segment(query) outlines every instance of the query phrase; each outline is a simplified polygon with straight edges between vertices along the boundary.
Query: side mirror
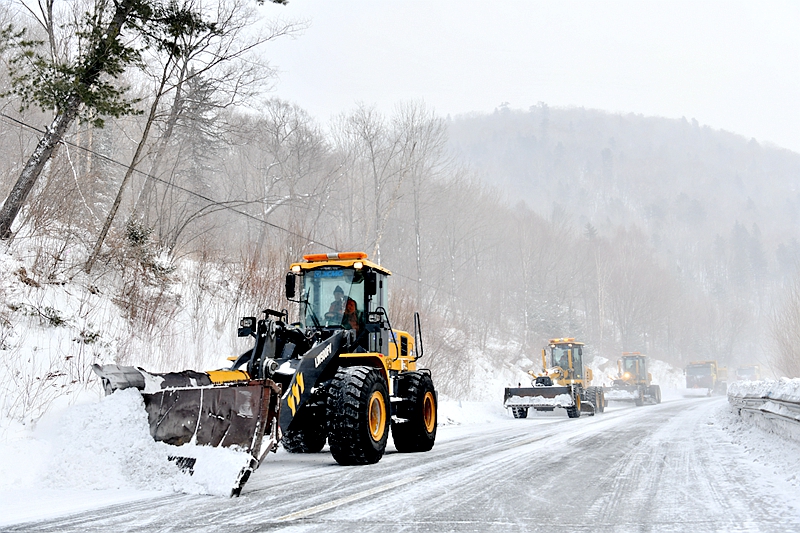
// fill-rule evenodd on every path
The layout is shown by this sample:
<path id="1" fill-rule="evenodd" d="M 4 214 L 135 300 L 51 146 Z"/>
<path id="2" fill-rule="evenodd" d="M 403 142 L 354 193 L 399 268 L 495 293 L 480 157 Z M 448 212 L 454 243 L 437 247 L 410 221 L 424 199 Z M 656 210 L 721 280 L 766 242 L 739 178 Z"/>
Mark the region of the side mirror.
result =
<path id="1" fill-rule="evenodd" d="M 367 322 L 371 324 L 383 324 L 383 313 L 380 311 L 375 311 L 367 313 Z"/>
<path id="2" fill-rule="evenodd" d="M 291 299 L 295 297 L 295 293 L 296 281 L 295 274 L 289 273 L 286 277 L 285 287 L 286 291 L 286 295 L 287 299 Z"/>
<path id="3" fill-rule="evenodd" d="M 370 271 L 365 274 L 365 293 L 370 296 L 374 296 L 377 292 L 377 275 L 375 271 Z"/>

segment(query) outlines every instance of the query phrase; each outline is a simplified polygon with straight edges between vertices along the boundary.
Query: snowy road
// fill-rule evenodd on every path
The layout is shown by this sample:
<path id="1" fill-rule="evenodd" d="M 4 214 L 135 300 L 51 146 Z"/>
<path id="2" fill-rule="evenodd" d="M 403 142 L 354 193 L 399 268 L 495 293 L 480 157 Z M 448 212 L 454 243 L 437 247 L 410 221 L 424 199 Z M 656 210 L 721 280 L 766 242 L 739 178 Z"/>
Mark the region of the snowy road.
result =
<path id="1" fill-rule="evenodd" d="M 3 527 L 3 531 L 215 531 L 238 532 L 275 531 L 318 531 L 509 532 L 748 531 L 779 532 L 800 531 L 800 498 L 791 499 L 793 487 L 777 486 L 784 478 L 766 474 L 765 466 L 757 462 L 720 427 L 720 411 L 726 408 L 724 398 L 676 400 L 652 407 L 614 407 L 601 415 L 570 420 L 561 413 L 518 420 L 507 418 L 484 424 L 441 427 L 435 448 L 430 453 L 409 455 L 395 453 L 391 447 L 380 463 L 365 467 L 342 467 L 335 464 L 328 453 L 300 456 L 280 452 L 266 461 L 237 500 L 205 496 L 170 495 L 54 520 Z"/>

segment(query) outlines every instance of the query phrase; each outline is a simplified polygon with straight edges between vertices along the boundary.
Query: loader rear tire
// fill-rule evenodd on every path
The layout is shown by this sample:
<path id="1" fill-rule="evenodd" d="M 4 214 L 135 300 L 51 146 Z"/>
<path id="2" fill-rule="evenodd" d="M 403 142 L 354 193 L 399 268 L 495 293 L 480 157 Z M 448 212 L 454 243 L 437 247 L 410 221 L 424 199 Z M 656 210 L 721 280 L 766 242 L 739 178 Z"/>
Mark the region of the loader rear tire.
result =
<path id="1" fill-rule="evenodd" d="M 285 450 L 290 453 L 319 453 L 323 448 L 327 439 L 327 433 L 325 413 L 326 405 L 324 398 L 320 398 L 302 407 L 290 425 L 281 442 Z"/>
<path id="2" fill-rule="evenodd" d="M 390 416 L 388 387 L 385 379 L 378 369 L 365 366 L 352 366 L 338 369 L 331 383 L 327 400 L 329 421 L 329 429 L 328 440 L 333 458 L 341 465 L 353 465 L 378 463 L 384 453 L 389 433 Z"/>
<path id="3" fill-rule="evenodd" d="M 514 418 L 518 419 L 522 419 L 527 418 L 528 412 L 528 407 L 512 407 L 512 413 Z"/>
<path id="4" fill-rule="evenodd" d="M 397 396 L 403 399 L 397 406 L 396 418 L 404 420 L 403 422 L 392 421 L 391 428 L 393 441 L 398 452 L 409 453 L 430 451 L 434 445 L 436 434 L 438 418 L 438 402 L 432 379 L 429 374 L 418 372 L 409 372 L 404 374 L 398 384 Z"/>

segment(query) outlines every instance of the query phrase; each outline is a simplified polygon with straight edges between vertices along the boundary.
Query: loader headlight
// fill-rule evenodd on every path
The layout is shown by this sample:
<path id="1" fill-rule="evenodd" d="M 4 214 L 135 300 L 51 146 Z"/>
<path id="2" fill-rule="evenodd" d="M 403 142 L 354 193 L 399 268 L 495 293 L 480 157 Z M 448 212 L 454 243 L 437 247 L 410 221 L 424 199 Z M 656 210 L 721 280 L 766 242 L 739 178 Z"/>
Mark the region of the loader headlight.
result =
<path id="1" fill-rule="evenodd" d="M 294 265 L 291 270 L 292 270 L 292 272 L 296 274 L 301 272 L 302 268 L 298 265 Z"/>
<path id="2" fill-rule="evenodd" d="M 245 317 L 240 320 L 240 326 L 237 333 L 238 337 L 243 337 L 252 336 L 255 334 L 256 324 L 256 317 Z"/>
<path id="3" fill-rule="evenodd" d="M 624 380 L 628 380 L 632 377 L 630 373 L 629 372 L 625 372 L 622 377 L 623 377 Z"/>
<path id="4" fill-rule="evenodd" d="M 361 261 L 357 261 L 353 263 L 353 265 L 354 269 L 359 270 L 363 268 L 363 264 Z"/>

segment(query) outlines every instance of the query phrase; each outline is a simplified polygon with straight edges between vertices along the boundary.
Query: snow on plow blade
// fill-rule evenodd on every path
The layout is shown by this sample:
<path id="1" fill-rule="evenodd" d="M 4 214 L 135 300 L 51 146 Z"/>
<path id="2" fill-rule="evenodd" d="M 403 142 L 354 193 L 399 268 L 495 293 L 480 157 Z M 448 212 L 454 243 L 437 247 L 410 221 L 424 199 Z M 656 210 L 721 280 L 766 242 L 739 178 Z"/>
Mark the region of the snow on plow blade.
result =
<path id="1" fill-rule="evenodd" d="M 565 408 L 574 406 L 574 401 L 568 387 L 564 386 L 543 386 L 539 387 L 505 388 L 504 399 L 504 407 L 556 407 Z"/>
<path id="2" fill-rule="evenodd" d="M 260 464 L 267 453 L 278 446 L 278 416 L 281 388 L 271 380 L 252 380 L 222 385 L 212 385 L 208 375 L 191 371 L 166 374 L 152 374 L 133 367 L 105 366 L 94 365 L 93 369 L 101 377 L 107 395 L 118 389 L 134 387 L 141 390 L 147 414 L 151 436 L 157 441 L 176 446 L 187 444 L 217 447 L 227 447 L 246 452 L 250 457 L 249 464 L 243 467 L 230 493 L 237 497 L 250 475 Z M 185 472 L 192 474 L 195 458 L 175 456 L 169 457 Z"/>
<path id="3" fill-rule="evenodd" d="M 606 400 L 610 401 L 621 402 L 632 402 L 636 401 L 637 396 L 635 392 L 623 389 L 618 389 L 610 388 L 605 390 L 605 396 Z"/>

